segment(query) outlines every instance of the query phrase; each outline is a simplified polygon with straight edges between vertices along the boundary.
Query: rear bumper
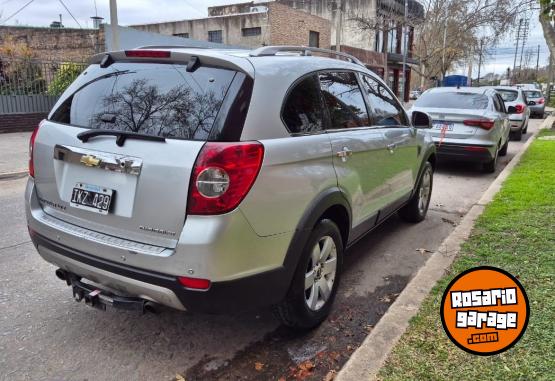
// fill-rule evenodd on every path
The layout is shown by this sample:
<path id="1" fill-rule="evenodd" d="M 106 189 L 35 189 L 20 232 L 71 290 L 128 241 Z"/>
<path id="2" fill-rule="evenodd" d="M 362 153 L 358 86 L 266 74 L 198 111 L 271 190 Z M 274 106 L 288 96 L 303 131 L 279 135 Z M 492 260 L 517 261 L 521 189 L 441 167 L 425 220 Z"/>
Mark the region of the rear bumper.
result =
<path id="1" fill-rule="evenodd" d="M 510 129 L 512 132 L 520 130 L 524 127 L 525 119 L 524 117 L 516 119 L 511 119 L 509 120 L 510 124 Z"/>
<path id="2" fill-rule="evenodd" d="M 472 145 L 464 144 L 444 143 L 440 144 L 436 142 L 436 153 L 439 159 L 459 161 L 470 162 L 487 162 L 493 159 L 496 147 L 492 145 Z"/>
<path id="3" fill-rule="evenodd" d="M 545 112 L 545 104 L 541 104 L 543 105 L 532 105 L 528 106 L 532 115 L 543 115 Z"/>
<path id="4" fill-rule="evenodd" d="M 116 291 L 125 296 L 132 296 L 145 299 L 177 309 L 216 313 L 231 312 L 239 309 L 252 308 L 274 304 L 282 300 L 289 286 L 285 281 L 290 278 L 286 275 L 285 267 L 232 281 L 212 283 L 210 288 L 205 291 L 188 290 L 180 284 L 175 276 L 137 268 L 108 260 L 64 246 L 30 230 L 31 238 L 40 255 L 47 261 L 71 273 L 75 274 Z"/>
<path id="5" fill-rule="evenodd" d="M 284 261 L 293 233 L 285 233 L 267 237 L 257 236 L 239 210 L 211 219 L 207 215 L 188 219 L 176 249 L 164 249 L 161 253 L 145 248 L 141 251 L 137 248 L 131 248 L 124 239 L 86 230 L 57 219 L 45 213 L 38 200 L 33 180 L 30 178 L 26 192 L 26 215 L 31 237 L 39 253 L 44 259 L 60 268 L 114 291 L 121 296 L 138 297 L 181 310 L 185 309 L 210 312 L 224 312 L 246 307 L 256 307 L 277 303 L 283 299 L 289 286 L 291 269 L 285 269 Z M 188 290 L 177 281 L 179 275 L 211 280 L 211 287 L 206 291 Z"/>

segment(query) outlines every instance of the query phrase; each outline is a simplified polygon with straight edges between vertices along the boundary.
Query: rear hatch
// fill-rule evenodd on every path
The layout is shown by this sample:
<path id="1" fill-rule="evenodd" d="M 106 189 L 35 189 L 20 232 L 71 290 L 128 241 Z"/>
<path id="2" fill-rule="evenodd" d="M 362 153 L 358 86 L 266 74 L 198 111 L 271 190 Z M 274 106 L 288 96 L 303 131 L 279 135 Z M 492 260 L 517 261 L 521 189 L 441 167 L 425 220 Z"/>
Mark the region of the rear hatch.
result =
<path id="1" fill-rule="evenodd" d="M 475 135 L 479 127 L 476 127 L 474 121 L 485 119 L 489 100 L 487 96 L 483 94 L 472 93 L 453 90 L 453 92 L 445 92 L 447 91 L 425 93 L 419 98 L 415 104 L 415 109 L 426 112 L 432 117 L 433 125 L 431 132 L 432 137 L 439 139 L 468 139 Z"/>
<path id="2" fill-rule="evenodd" d="M 117 62 L 104 68 L 99 65 L 91 65 L 62 96 L 47 120 L 40 125 L 34 147 L 35 182 L 38 196 L 45 212 L 57 218 L 86 229 L 143 243 L 174 248 L 185 222 L 190 175 L 197 156 L 205 142 L 214 137 L 213 126 L 225 124 L 227 96 L 234 96 L 229 90 L 235 80 L 244 79 L 245 75 L 229 69 L 203 66 L 187 71 L 187 63 Z"/>

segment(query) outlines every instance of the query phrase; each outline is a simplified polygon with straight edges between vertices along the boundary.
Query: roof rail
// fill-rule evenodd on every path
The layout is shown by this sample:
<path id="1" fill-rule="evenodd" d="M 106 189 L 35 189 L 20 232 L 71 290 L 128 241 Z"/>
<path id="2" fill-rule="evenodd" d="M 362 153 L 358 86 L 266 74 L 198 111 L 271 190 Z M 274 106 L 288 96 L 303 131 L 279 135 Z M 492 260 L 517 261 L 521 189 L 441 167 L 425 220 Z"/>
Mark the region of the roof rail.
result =
<path id="1" fill-rule="evenodd" d="M 134 48 L 137 49 L 170 49 L 187 48 L 208 49 L 212 48 L 210 47 L 195 46 L 179 45 L 147 45 L 145 46 L 141 46 Z"/>
<path id="2" fill-rule="evenodd" d="M 328 49 L 300 46 L 265 46 L 251 51 L 250 56 L 255 57 L 270 56 L 274 56 L 281 52 L 294 52 L 299 53 L 304 56 L 310 56 L 314 53 L 319 53 L 324 54 L 333 55 L 337 57 L 343 58 L 352 63 L 360 65 L 365 66 L 360 60 L 353 56 L 349 54 Z"/>

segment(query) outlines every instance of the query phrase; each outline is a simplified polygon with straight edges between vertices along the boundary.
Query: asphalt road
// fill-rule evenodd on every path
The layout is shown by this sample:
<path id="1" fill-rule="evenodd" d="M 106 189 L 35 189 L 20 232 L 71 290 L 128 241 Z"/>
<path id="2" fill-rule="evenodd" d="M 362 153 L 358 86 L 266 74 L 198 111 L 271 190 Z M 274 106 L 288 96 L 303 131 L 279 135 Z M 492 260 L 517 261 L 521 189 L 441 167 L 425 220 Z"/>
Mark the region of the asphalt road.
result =
<path id="1" fill-rule="evenodd" d="M 501 160 L 496 174 L 483 174 L 476 166 L 451 163 L 440 164 L 436 174 L 430 212 L 426 221 L 416 225 L 407 224 L 395 217 L 369 235 L 349 251 L 341 286 L 331 318 L 315 331 L 302 335 L 280 328 L 268 310 L 216 316 L 186 313 L 165 309 L 156 315 L 142 315 L 110 310 L 104 313 L 73 301 L 69 288 L 54 276 L 55 268 L 39 258 L 27 234 L 22 200 L 26 179 L 0 180 L 0 380 L 171 380 L 179 374 L 188 380 L 203 379 L 261 379 L 293 378 L 304 372 L 311 375 L 307 379 L 322 379 L 329 371 L 338 370 L 380 318 L 411 278 L 481 195 L 510 159 L 521 149 L 524 142 L 542 121 L 533 119 L 523 142 L 510 142 L 508 155 Z"/>

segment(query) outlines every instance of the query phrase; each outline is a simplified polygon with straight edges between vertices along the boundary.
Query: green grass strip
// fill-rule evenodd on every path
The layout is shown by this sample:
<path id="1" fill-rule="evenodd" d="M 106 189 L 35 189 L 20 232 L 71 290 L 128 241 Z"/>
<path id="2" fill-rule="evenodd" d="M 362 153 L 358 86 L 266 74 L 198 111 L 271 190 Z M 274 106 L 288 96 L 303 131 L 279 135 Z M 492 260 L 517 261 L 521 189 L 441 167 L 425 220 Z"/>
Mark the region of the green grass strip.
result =
<path id="1" fill-rule="evenodd" d="M 434 288 L 423 304 L 418 314 L 411 320 L 409 328 L 395 348 L 378 375 L 382 380 L 555 380 L 555 140 L 535 140 L 493 201 L 479 218 L 471 234 L 451 268 L 450 275 L 444 277 Z M 442 294 L 450 281 L 462 271 L 479 265 L 489 265 L 504 269 L 517 277 L 523 285 L 529 297 L 531 310 L 529 324 L 526 332 L 519 342 L 505 353 L 487 357 L 475 356 L 462 351 L 447 338 L 442 326 L 439 313 Z M 552 130 L 543 130 L 539 136 L 555 135 Z"/>

